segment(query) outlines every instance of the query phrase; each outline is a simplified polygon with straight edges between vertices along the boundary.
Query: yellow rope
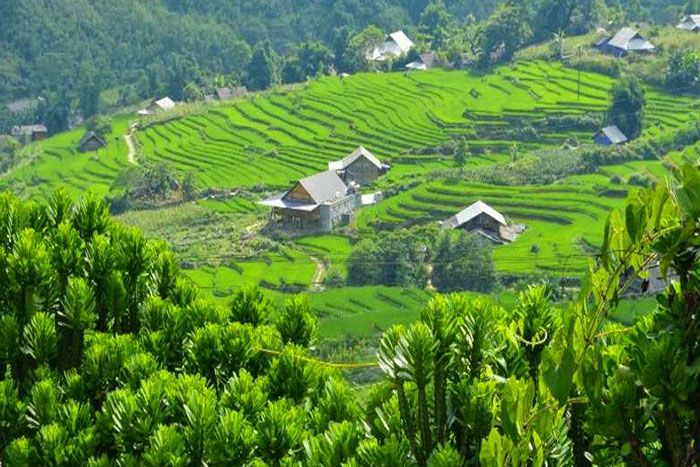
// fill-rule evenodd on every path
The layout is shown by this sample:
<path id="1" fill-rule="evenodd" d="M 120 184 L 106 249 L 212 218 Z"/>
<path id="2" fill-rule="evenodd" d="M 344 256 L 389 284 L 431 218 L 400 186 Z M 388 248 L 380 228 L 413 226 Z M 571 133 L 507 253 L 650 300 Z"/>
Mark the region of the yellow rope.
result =
<path id="1" fill-rule="evenodd" d="M 379 366 L 378 362 L 350 363 L 339 363 L 329 362 L 304 356 L 303 355 L 293 354 L 294 358 L 305 362 L 327 367 L 339 369 L 352 369 L 378 367 Z M 255 348 L 260 352 L 272 355 L 280 356 L 283 352 L 261 348 Z"/>

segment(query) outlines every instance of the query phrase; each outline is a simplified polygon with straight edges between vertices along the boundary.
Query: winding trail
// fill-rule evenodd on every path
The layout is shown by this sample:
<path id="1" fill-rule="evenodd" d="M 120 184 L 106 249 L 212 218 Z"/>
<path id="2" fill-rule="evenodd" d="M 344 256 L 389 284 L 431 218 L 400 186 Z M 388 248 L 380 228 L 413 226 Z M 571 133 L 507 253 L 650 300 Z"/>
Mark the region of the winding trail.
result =
<path id="1" fill-rule="evenodd" d="M 135 146 L 133 140 L 133 133 L 137 125 L 136 123 L 130 124 L 127 132 L 124 136 L 128 149 L 127 159 L 130 164 L 136 165 L 135 156 Z"/>
<path id="2" fill-rule="evenodd" d="M 312 290 L 320 290 L 322 287 L 322 283 L 323 277 L 326 271 L 326 265 L 322 260 L 317 257 L 311 256 L 310 259 L 316 266 L 316 270 L 312 279 Z"/>

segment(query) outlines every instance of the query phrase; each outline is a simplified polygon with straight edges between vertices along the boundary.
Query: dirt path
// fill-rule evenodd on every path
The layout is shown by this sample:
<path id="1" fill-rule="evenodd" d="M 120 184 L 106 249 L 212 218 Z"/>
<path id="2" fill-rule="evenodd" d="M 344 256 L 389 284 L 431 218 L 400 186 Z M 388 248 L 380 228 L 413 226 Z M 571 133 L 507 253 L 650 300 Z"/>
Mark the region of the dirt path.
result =
<path id="1" fill-rule="evenodd" d="M 135 156 L 135 146 L 132 137 L 133 137 L 133 133 L 136 127 L 136 123 L 132 123 L 129 127 L 127 132 L 124 136 L 128 149 L 127 159 L 130 164 L 136 165 Z"/>
<path id="2" fill-rule="evenodd" d="M 324 262 L 320 259 L 316 257 L 311 256 L 310 258 L 312 262 L 316 265 L 316 270 L 312 279 L 312 290 L 317 290 L 321 289 L 322 285 L 322 281 L 326 271 L 326 266 Z"/>

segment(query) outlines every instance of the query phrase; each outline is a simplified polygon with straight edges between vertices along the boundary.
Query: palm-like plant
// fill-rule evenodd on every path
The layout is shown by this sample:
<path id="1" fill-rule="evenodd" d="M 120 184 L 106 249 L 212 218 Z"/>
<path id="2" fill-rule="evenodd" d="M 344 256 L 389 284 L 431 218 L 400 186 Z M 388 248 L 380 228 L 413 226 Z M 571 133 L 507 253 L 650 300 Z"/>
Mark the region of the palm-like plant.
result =
<path id="1" fill-rule="evenodd" d="M 11 305 L 15 312 L 20 327 L 24 327 L 38 310 L 51 304 L 42 303 L 52 296 L 52 283 L 53 277 L 49 254 L 41 238 L 34 230 L 26 229 L 20 233 L 14 248 L 7 260 L 8 281 L 11 294 Z"/>
<path id="2" fill-rule="evenodd" d="M 40 312 L 33 315 L 30 321 L 23 329 L 23 341 L 22 352 L 31 358 L 36 365 L 50 364 L 53 360 L 55 356 L 57 348 L 57 333 L 54 320 L 48 313 Z"/>
<path id="3" fill-rule="evenodd" d="M 427 389 L 433 372 L 435 342 L 428 326 L 420 322 L 411 326 L 399 342 L 397 353 L 397 360 L 402 362 L 401 370 L 408 378 L 416 384 L 418 397 L 418 408 L 422 453 L 422 459 L 427 459 L 433 448 Z"/>
<path id="4" fill-rule="evenodd" d="M 275 466 L 279 466 L 283 458 L 297 453 L 301 445 L 303 433 L 303 415 L 298 408 L 292 405 L 284 399 L 270 403 L 260 415 L 259 421 L 256 425 L 257 435 L 256 443 L 259 447 L 261 457 Z"/>
<path id="5" fill-rule="evenodd" d="M 55 271 L 58 283 L 58 294 L 59 300 L 63 300 L 65 295 L 69 277 L 81 275 L 83 268 L 84 244 L 77 231 L 67 222 L 62 222 L 56 229 L 53 234 L 50 249 L 52 267 Z"/>
<path id="6" fill-rule="evenodd" d="M 284 342 L 298 345 L 302 347 L 309 347 L 313 341 L 316 330 L 316 319 L 310 311 L 308 300 L 305 296 L 296 296 L 286 302 L 285 310 L 280 314 L 276 323 L 276 327 L 282 336 Z"/>
<path id="7" fill-rule="evenodd" d="M 138 317 L 139 305 L 145 290 L 144 278 L 150 269 L 152 260 L 152 251 L 146 240 L 137 229 L 133 229 L 124 233 L 120 240 L 119 244 L 120 268 L 123 272 L 123 277 L 125 288 L 127 293 L 128 313 L 128 322 L 122 322 L 121 332 L 131 332 L 136 333 L 139 329 L 139 321 Z"/>
<path id="8" fill-rule="evenodd" d="M 148 447 L 142 457 L 143 465 L 150 467 L 184 467 L 190 465 L 190 460 L 187 455 L 187 450 L 185 442 L 182 436 L 178 431 L 176 427 L 167 425 L 160 425 L 149 439 Z"/>
<path id="9" fill-rule="evenodd" d="M 30 400 L 27 410 L 27 419 L 31 427 L 38 430 L 43 426 L 47 425 L 55 421 L 57 416 L 59 399 L 60 395 L 57 387 L 54 381 L 48 380 L 42 380 L 32 386 L 30 393 Z"/>
<path id="10" fill-rule="evenodd" d="M 110 290 L 113 285 L 109 283 L 111 277 L 115 274 L 114 270 L 117 264 L 117 252 L 109 238 L 103 235 L 95 235 L 88 247 L 86 253 L 86 269 L 87 275 L 95 291 L 95 298 L 97 317 L 97 330 L 103 332 L 107 331 L 108 327 L 108 317 L 110 309 L 110 304 L 108 298 L 110 294 Z"/>
<path id="11" fill-rule="evenodd" d="M 248 464 L 254 452 L 255 431 L 242 414 L 233 410 L 228 409 L 224 409 L 219 418 L 215 431 L 210 456 L 210 465 L 217 466 L 225 466 L 242 467 Z"/>
<path id="12" fill-rule="evenodd" d="M 64 187 L 60 187 L 54 191 L 48 201 L 47 214 L 50 222 L 52 226 L 56 227 L 65 221 L 69 220 L 72 215 L 74 207 L 72 199 Z"/>
<path id="13" fill-rule="evenodd" d="M 94 295 L 92 289 L 83 278 L 70 278 L 68 284 L 62 308 L 58 314 L 58 321 L 61 331 L 61 351 L 63 363 L 66 368 L 78 367 L 82 358 L 84 343 L 84 335 L 86 331 L 93 328 L 96 320 Z"/>
<path id="14" fill-rule="evenodd" d="M 548 299 L 546 286 L 532 286 L 520 294 L 519 303 L 515 311 L 517 333 L 524 347 L 529 364 L 530 376 L 537 386 L 539 371 L 539 367 L 542 357 L 542 353 L 552 338 L 559 325 Z"/>
<path id="15" fill-rule="evenodd" d="M 257 326 L 265 323 L 273 313 L 274 309 L 273 303 L 264 295 L 260 289 L 254 286 L 246 286 L 237 291 L 230 304 L 231 316 L 232 320 L 242 323 L 247 323 Z"/>
<path id="16" fill-rule="evenodd" d="M 433 368 L 434 411 L 437 428 L 438 443 L 444 443 L 446 439 L 447 417 L 447 395 L 446 391 L 448 374 L 452 361 L 455 342 L 457 316 L 465 307 L 466 301 L 455 296 L 449 301 L 443 297 L 439 297 L 430 301 L 422 313 L 422 320 L 429 326 L 435 345 Z"/>
<path id="17" fill-rule="evenodd" d="M 399 352 L 399 345 L 403 338 L 405 332 L 405 328 L 398 326 L 393 326 L 386 331 L 382 338 L 378 352 L 379 365 L 387 378 L 397 392 L 401 420 L 405 435 L 409 442 L 412 454 L 420 466 L 425 466 L 425 458 L 422 451 L 419 447 L 417 439 L 414 418 L 409 405 L 406 393 L 405 386 L 408 376 L 403 369 L 407 366 L 404 355 Z"/>
<path id="18" fill-rule="evenodd" d="M 79 232 L 82 239 L 88 244 L 96 234 L 101 234 L 105 233 L 110 223 L 109 212 L 105 203 L 90 192 L 89 194 L 82 199 L 75 210 L 71 220 L 75 229 Z"/>

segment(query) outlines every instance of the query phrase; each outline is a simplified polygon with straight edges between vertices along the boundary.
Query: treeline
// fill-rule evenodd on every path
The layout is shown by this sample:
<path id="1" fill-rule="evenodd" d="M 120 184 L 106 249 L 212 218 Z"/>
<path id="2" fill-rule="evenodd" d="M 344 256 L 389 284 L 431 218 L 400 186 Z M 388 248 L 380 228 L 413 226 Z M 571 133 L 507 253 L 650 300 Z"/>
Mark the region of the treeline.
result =
<path id="1" fill-rule="evenodd" d="M 405 229 L 382 232 L 381 236 L 363 240 L 353 247 L 346 263 L 348 286 L 379 285 L 424 288 L 430 284 L 440 292 L 471 291 L 490 292 L 497 286 L 498 280 L 492 254 L 492 246 L 489 241 L 477 235 L 466 232 L 438 231 L 437 227 L 420 227 L 409 230 Z"/>
<path id="2" fill-rule="evenodd" d="M 5 131 L 15 122 L 42 120 L 53 132 L 63 130 L 79 115 L 87 118 L 109 106 L 123 106 L 143 99 L 168 95 L 177 100 L 201 98 L 218 86 L 244 84 L 255 90 L 282 83 L 299 81 L 334 69 L 340 73 L 367 69 L 364 53 L 382 39 L 384 33 L 403 28 L 418 44 L 418 50 L 435 50 L 451 61 L 461 60 L 464 54 L 476 55 L 481 66 L 510 58 L 520 46 L 548 38 L 560 31 L 571 34 L 587 31 L 603 19 L 614 16 L 620 23 L 629 19 L 654 19 L 659 10 L 683 11 L 683 2 L 634 6 L 626 1 L 603 6 L 596 0 L 477 1 L 473 0 L 384 0 L 373 2 L 343 0 L 335 2 L 287 1 L 161 0 L 145 4 L 135 0 L 99 1 L 77 0 L 9 0 L 0 19 L 0 101 L 41 96 L 38 109 L 28 115 L 11 115 L 3 106 L 0 112 L 0 131 Z"/>
<path id="3" fill-rule="evenodd" d="M 226 308 L 202 300 L 193 286 L 179 276 L 173 257 L 162 245 L 145 240 L 138 230 L 128 230 L 109 218 L 104 203 L 88 197 L 76 205 L 61 191 L 45 205 L 19 200 L 6 193 L 0 197 L 0 276 L 4 285 L 0 295 L 0 464 L 10 467 L 33 465 L 106 467 L 113 466 L 311 466 L 402 467 L 656 465 L 687 467 L 700 463 L 700 356 L 697 301 L 700 289 L 697 279 L 700 199 L 700 172 L 688 164 L 669 185 L 632 196 L 624 211 L 611 213 L 598 260 L 584 284 L 579 298 L 560 310 L 552 304 L 546 287 L 532 287 L 523 292 L 509 312 L 487 300 L 437 296 L 410 327 L 394 326 L 384 333 L 376 354 L 385 379 L 360 397 L 342 377 L 337 364 L 315 360 L 308 347 L 314 343 L 316 319 L 303 298 L 291 298 L 281 312 L 256 288 L 241 288 Z M 672 270 L 678 279 L 657 297 L 657 308 L 628 328 L 609 321 L 628 287 L 645 278 L 647 269 L 657 264 L 663 274 Z"/>

